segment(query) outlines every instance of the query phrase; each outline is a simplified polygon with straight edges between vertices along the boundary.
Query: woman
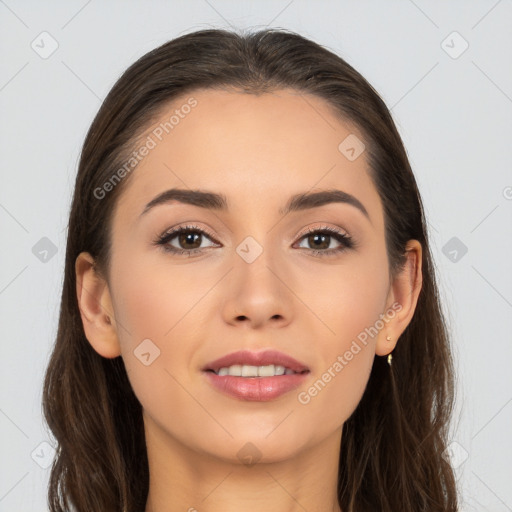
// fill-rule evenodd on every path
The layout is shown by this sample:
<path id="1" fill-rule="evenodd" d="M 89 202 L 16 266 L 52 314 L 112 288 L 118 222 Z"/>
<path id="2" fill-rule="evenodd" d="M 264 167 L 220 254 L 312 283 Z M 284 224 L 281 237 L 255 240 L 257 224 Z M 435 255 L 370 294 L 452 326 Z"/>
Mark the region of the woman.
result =
<path id="1" fill-rule="evenodd" d="M 271 29 L 249 34 L 207 29 L 179 37 L 144 55 L 123 74 L 107 96 L 86 137 L 80 161 L 69 222 L 65 272 L 58 335 L 45 380 L 43 402 L 45 417 L 59 444 L 48 490 L 51 512 L 66 510 L 72 505 L 77 511 L 329 511 L 457 511 L 457 494 L 453 471 L 444 455 L 453 398 L 453 368 L 446 326 L 441 310 L 420 195 L 401 140 L 386 105 L 367 81 L 341 58 L 317 44 L 289 31 Z"/>

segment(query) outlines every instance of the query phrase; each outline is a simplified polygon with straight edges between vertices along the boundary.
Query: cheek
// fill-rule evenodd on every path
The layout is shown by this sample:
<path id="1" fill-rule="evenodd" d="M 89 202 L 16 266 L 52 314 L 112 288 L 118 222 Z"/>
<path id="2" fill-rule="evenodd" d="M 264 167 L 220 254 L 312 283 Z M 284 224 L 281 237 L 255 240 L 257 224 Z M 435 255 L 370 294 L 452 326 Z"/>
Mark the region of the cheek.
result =
<path id="1" fill-rule="evenodd" d="M 304 290 L 311 289 L 304 301 L 319 320 L 317 330 L 317 345 L 318 357 L 315 372 L 308 386 L 302 389 L 297 401 L 314 414 L 320 414 L 325 422 L 324 428 L 330 430 L 340 426 L 354 411 L 363 394 L 369 378 L 375 355 L 375 344 L 378 334 L 385 324 L 382 320 L 388 289 L 387 273 L 386 266 L 377 260 L 365 261 L 361 259 L 353 264 L 345 266 L 326 266 L 323 270 L 318 267 L 314 279 L 311 275 L 304 283 Z"/>
<path id="2" fill-rule="evenodd" d="M 308 308 L 319 320 L 322 334 L 327 346 L 338 351 L 343 351 L 347 349 L 351 341 L 361 335 L 364 339 L 364 333 L 378 322 L 380 326 L 389 289 L 389 285 L 385 257 L 381 259 L 372 256 L 358 255 L 346 263 L 335 265 L 315 266 L 314 272 L 302 268 L 302 278 L 297 282 L 302 282 L 301 286 L 302 290 L 298 295 L 303 299 Z M 373 336 L 368 337 L 373 341 Z"/>
<path id="3" fill-rule="evenodd" d="M 177 385 L 172 376 L 178 378 L 188 370 L 195 351 L 194 340 L 199 337 L 194 334 L 198 325 L 197 318 L 200 301 L 212 284 L 194 278 L 193 273 L 183 271 L 178 268 L 172 269 L 167 265 L 134 256 L 129 261 L 116 263 L 117 272 L 113 277 L 114 305 L 123 360 L 134 391 L 143 405 L 151 404 L 155 396 L 168 393 L 170 388 L 174 389 Z"/>
<path id="4" fill-rule="evenodd" d="M 116 317 L 123 328 L 120 333 L 123 339 L 136 343 L 146 338 L 154 339 L 158 344 L 171 340 L 176 331 L 180 329 L 180 322 L 187 317 L 195 315 L 194 309 L 208 290 L 215 282 L 211 275 L 198 278 L 198 273 L 179 266 L 172 267 L 164 258 L 132 257 L 129 262 L 118 264 L 117 276 L 114 284 Z"/>
<path id="5" fill-rule="evenodd" d="M 297 397 L 298 402 L 307 412 L 310 423 L 314 417 L 322 417 L 320 431 L 329 432 L 340 427 L 351 415 L 360 401 L 367 385 L 374 359 L 376 335 L 378 331 L 374 327 L 379 318 L 379 302 L 374 297 L 364 303 L 363 299 L 370 299 L 362 295 L 353 294 L 349 301 L 344 297 L 331 303 L 332 308 L 336 308 L 337 315 L 331 309 L 331 316 L 325 317 L 334 333 L 328 333 L 318 338 L 317 349 L 319 357 L 310 381 L 300 391 Z"/>

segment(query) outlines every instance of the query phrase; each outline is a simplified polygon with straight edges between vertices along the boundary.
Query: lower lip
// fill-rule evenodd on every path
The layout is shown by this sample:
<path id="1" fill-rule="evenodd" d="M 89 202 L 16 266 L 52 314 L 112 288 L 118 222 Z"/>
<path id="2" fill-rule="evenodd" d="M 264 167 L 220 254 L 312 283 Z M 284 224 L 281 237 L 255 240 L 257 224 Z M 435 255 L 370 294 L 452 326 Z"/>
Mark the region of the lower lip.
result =
<path id="1" fill-rule="evenodd" d="M 252 377 L 220 376 L 211 371 L 205 371 L 208 380 L 211 385 L 222 392 L 228 395 L 242 400 L 253 401 L 269 401 L 278 397 L 296 388 L 301 385 L 309 374 L 309 372 L 269 377 Z"/>

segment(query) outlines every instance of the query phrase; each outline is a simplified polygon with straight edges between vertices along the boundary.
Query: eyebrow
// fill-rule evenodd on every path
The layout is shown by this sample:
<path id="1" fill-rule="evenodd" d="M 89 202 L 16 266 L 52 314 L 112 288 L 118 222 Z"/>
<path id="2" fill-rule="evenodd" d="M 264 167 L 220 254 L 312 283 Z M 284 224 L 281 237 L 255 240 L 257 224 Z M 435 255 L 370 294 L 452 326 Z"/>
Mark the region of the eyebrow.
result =
<path id="1" fill-rule="evenodd" d="M 346 192 L 336 189 L 330 189 L 317 192 L 306 192 L 293 195 L 286 204 L 284 208 L 280 208 L 277 212 L 281 215 L 322 206 L 333 203 L 344 203 L 352 206 L 358 209 L 371 222 L 368 212 L 362 203 L 354 196 Z M 190 190 L 173 188 L 163 192 L 150 201 L 145 207 L 140 216 L 142 216 L 156 206 L 169 203 L 174 201 L 217 211 L 228 211 L 228 202 L 225 195 L 201 190 Z"/>

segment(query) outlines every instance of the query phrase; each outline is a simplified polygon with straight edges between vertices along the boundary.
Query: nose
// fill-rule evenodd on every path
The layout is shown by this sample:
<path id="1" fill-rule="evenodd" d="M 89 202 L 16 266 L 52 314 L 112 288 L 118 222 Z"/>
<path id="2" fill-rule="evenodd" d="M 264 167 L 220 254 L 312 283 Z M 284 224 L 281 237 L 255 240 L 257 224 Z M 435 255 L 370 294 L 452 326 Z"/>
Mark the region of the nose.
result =
<path id="1" fill-rule="evenodd" d="M 292 321 L 292 300 L 293 294 L 286 284 L 287 278 L 286 272 L 282 270 L 276 259 L 271 257 L 271 252 L 264 250 L 257 259 L 250 263 L 235 255 L 234 269 L 230 272 L 222 314 L 225 322 L 232 325 L 244 325 L 248 328 L 259 329 L 268 326 L 273 328 L 284 327 Z"/>

